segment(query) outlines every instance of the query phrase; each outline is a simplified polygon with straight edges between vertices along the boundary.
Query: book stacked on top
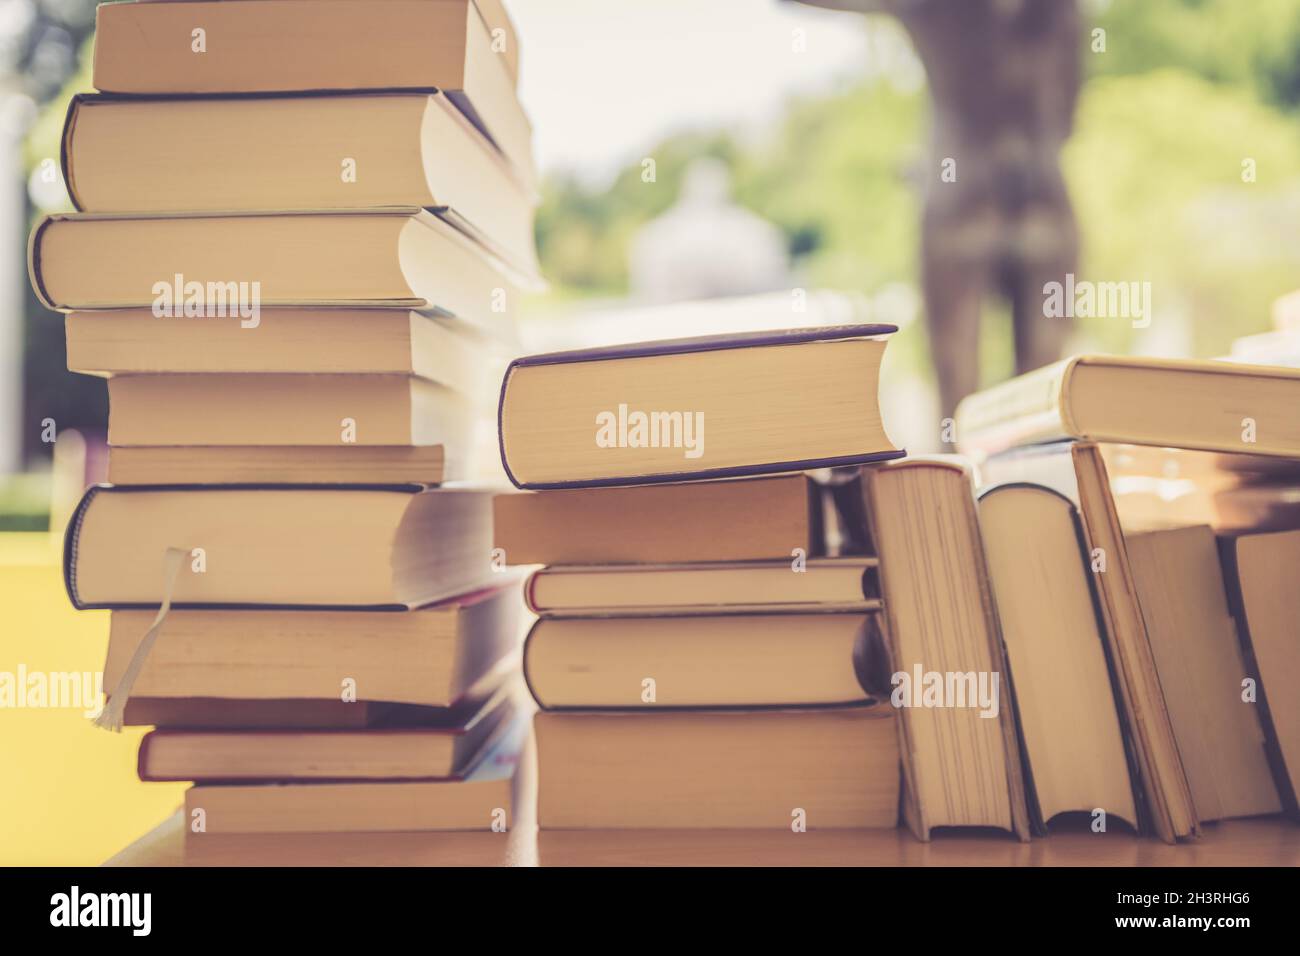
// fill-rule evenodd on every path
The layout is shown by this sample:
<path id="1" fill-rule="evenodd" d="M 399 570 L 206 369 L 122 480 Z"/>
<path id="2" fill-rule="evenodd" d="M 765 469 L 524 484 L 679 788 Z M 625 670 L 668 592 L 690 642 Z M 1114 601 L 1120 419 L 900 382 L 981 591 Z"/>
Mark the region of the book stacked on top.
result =
<path id="1" fill-rule="evenodd" d="M 73 99 L 64 133 L 65 178 L 79 213 L 43 219 L 31 235 L 31 280 L 43 301 L 66 314 L 69 369 L 109 378 L 109 485 L 88 492 L 67 529 L 66 581 L 75 606 L 113 609 L 102 726 L 154 725 L 138 755 L 142 779 L 195 781 L 187 797 L 191 833 L 506 828 L 511 772 L 526 718 L 510 689 L 518 669 L 517 589 L 491 569 L 491 492 L 451 480 L 492 478 L 474 463 L 475 428 L 486 427 L 498 356 L 511 348 L 514 288 L 533 279 L 531 132 L 514 93 L 517 40 L 496 0 L 425 2 L 259 0 L 255 2 L 119 3 L 99 7 L 93 94 Z"/>
<path id="2" fill-rule="evenodd" d="M 1223 528 L 1207 506 L 1232 470 L 1293 470 L 1300 458 L 1300 370 L 1222 362 L 1085 356 L 1061 362 L 966 399 L 957 412 L 959 445 L 983 461 L 980 512 L 1041 822 L 1067 810 L 1105 811 L 1171 841 L 1198 833 L 1203 822 L 1296 809 L 1300 716 L 1290 687 L 1300 672 L 1300 646 L 1294 641 L 1298 590 L 1286 581 L 1300 556 L 1300 522 Z"/>
<path id="3" fill-rule="evenodd" d="M 532 357 L 512 363 L 503 382 L 499 415 L 503 463 L 520 492 L 495 499 L 495 542 L 510 565 L 544 565 L 525 585 L 527 603 L 538 616 L 525 645 L 525 676 L 537 703 L 538 821 L 541 828 L 890 828 L 898 823 L 901 743 L 911 805 L 927 802 L 929 814 L 908 813 L 915 826 L 973 823 L 1012 827 L 1014 739 L 1005 721 L 904 712 L 900 722 L 889 702 L 889 659 L 927 647 L 935 663 L 996 655 L 980 569 L 957 567 L 964 558 L 979 565 L 969 474 L 946 463 L 904 462 L 871 467 L 830 489 L 819 486 L 806 471 L 899 458 L 882 425 L 876 391 L 887 326 L 850 326 L 671 341 Z M 961 763 L 976 784 L 968 794 L 946 793 L 942 760 Z M 908 540 L 918 527 L 939 548 L 922 557 Z M 880 558 L 867 542 L 862 514 L 871 509 Z M 941 647 L 941 632 L 956 623 L 972 625 Z M 926 562 L 954 569 L 939 582 L 927 576 Z"/>

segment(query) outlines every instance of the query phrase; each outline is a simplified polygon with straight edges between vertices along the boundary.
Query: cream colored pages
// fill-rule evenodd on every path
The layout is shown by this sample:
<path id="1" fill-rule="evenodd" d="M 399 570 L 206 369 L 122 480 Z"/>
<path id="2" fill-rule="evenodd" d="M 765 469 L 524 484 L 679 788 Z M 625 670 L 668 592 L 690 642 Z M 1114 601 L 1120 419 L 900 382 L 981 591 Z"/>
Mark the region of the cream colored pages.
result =
<path id="1" fill-rule="evenodd" d="M 202 550 L 202 572 L 194 571 L 199 554 L 180 572 L 172 599 L 177 603 L 212 603 L 355 605 L 394 604 L 392 536 L 412 496 L 396 492 L 229 490 L 201 491 L 99 492 L 85 509 L 71 558 L 75 593 L 83 604 L 159 604 L 163 580 L 163 556 L 168 546 Z"/>
<path id="2" fill-rule="evenodd" d="M 1101 633 L 1071 502 L 1050 490 L 1028 486 L 1012 486 L 983 494 L 978 508 L 1003 635 L 1015 685 L 1016 702 L 1041 815 L 1045 823 L 1061 812 L 1103 810 L 1137 827 L 1137 811 Z"/>

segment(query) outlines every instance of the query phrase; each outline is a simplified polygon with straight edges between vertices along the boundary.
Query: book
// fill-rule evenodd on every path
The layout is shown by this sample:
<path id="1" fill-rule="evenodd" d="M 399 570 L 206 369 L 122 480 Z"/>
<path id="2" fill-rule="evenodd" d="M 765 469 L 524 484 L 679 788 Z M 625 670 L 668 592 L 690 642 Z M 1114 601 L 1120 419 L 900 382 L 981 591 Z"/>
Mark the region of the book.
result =
<path id="1" fill-rule="evenodd" d="M 153 730 L 142 739 L 138 756 L 138 774 L 142 781 L 187 781 L 214 783 L 308 780 L 322 781 L 369 780 L 397 781 L 462 779 L 478 760 L 484 747 L 514 720 L 515 705 L 506 695 L 499 695 L 464 722 L 418 726 L 377 727 L 359 731 L 340 730 L 262 729 L 231 732 L 219 730 Z"/>
<path id="2" fill-rule="evenodd" d="M 133 685 L 132 694 L 157 699 L 212 698 L 234 700 L 326 700 L 338 698 L 349 680 L 357 701 L 395 703 L 452 709 L 467 701 L 485 701 L 509 668 L 516 667 L 520 639 L 518 591 L 513 587 L 497 587 L 406 613 L 258 610 L 179 610 L 169 613 L 162 638 L 155 645 Z M 113 610 L 108 653 L 104 671 L 104 692 L 111 695 L 154 616 L 151 610 Z"/>
<path id="3" fill-rule="evenodd" d="M 537 824 L 544 829 L 742 828 L 788 830 L 800 822 L 810 830 L 896 826 L 899 800 L 898 744 L 892 709 L 878 705 L 796 710 L 619 712 L 541 712 L 534 717 L 538 766 Z"/>
<path id="4" fill-rule="evenodd" d="M 1275 813 L 1282 808 L 1269 770 L 1257 704 L 1243 698 L 1243 680 L 1248 677 L 1228 606 L 1214 531 L 1202 525 L 1125 535 L 1125 542 L 1159 679 L 1198 819 L 1202 822 Z"/>
<path id="5" fill-rule="evenodd" d="M 1066 439 L 1162 446 L 1268 456 L 1300 456 L 1300 371 L 1227 362 L 1086 355 L 1041 368 L 964 399 L 955 414 L 959 450 L 983 457 L 1020 445 Z"/>
<path id="6" fill-rule="evenodd" d="M 155 310 L 162 320 L 194 321 L 238 317 L 246 334 L 259 325 L 262 306 L 329 307 L 414 309 L 446 313 L 490 332 L 509 325 L 513 298 L 503 265 L 457 229 L 425 210 L 388 209 L 285 214 L 167 215 L 68 214 L 45 217 L 34 227 L 29 244 L 29 270 L 34 290 L 44 305 L 58 311 L 130 308 Z"/>
<path id="7" fill-rule="evenodd" d="M 459 830 L 447 831 L 384 831 L 364 830 L 329 833 L 286 832 L 195 834 L 177 812 L 174 842 L 169 846 L 184 866 L 209 867 L 396 867 L 468 867 L 517 865 L 523 839 L 511 836 L 522 831 L 500 832 Z M 143 0 L 143 2 L 184 2 L 188 0 Z M 261 2 L 257 0 L 221 0 L 221 2 Z M 523 851 L 525 861 L 536 854 Z"/>
<path id="8" fill-rule="evenodd" d="M 1199 824 L 1181 757 L 1161 686 L 1118 515 L 1101 446 L 1087 442 L 1065 442 L 1012 451 L 990 458 L 980 466 L 981 480 L 988 484 L 1028 482 L 1052 488 L 1067 496 L 1079 510 L 1089 568 L 1096 566 L 1093 581 L 1123 717 L 1136 763 L 1142 798 L 1139 814 L 1145 827 L 1167 843 L 1198 834 Z"/>
<path id="9" fill-rule="evenodd" d="M 803 473 L 751 479 L 504 494 L 494 496 L 494 543 L 510 565 L 540 564 L 573 565 L 794 560 L 797 549 L 811 557 L 822 553 L 821 513 L 816 485 Z"/>
<path id="10" fill-rule="evenodd" d="M 62 152 L 68 191 L 78 211 L 97 213 L 256 210 L 319 210 L 385 207 L 435 207 L 525 275 L 537 274 L 532 217 L 534 197 L 509 164 L 442 94 L 382 94 L 248 98 L 128 99 L 80 94 L 70 100 Z M 257 149 L 228 150 L 232 130 Z"/>
<path id="11" fill-rule="evenodd" d="M 1296 640 L 1296 622 L 1300 617 L 1300 589 L 1295 588 L 1294 571 L 1300 563 L 1300 531 L 1293 530 L 1251 534 L 1228 535 L 1220 538 L 1220 552 L 1229 602 L 1241 642 L 1245 675 L 1253 680 L 1255 705 L 1265 734 L 1266 754 L 1283 808 L 1294 819 L 1300 820 L 1297 797 L 1300 787 L 1300 707 L 1294 689 L 1300 678 L 1300 652 Z"/>
<path id="12" fill-rule="evenodd" d="M 475 591 L 492 583 L 490 560 L 490 494 L 467 489 L 427 489 L 420 486 L 306 487 L 93 487 L 87 491 L 68 524 L 63 568 L 69 597 L 77 608 L 158 607 L 169 593 L 174 607 L 315 607 L 401 609 L 420 606 Z M 164 556 L 170 547 L 185 551 L 184 567 L 170 586 L 164 578 Z"/>
<path id="13" fill-rule="evenodd" d="M 219 2 L 105 4 L 98 10 L 92 82 L 95 89 L 105 93 L 161 95 L 347 91 L 352 90 L 417 90 L 442 92 L 479 128 L 532 184 L 537 179 L 531 156 L 531 126 L 514 93 L 515 79 L 502 52 L 514 44 L 495 41 L 491 30 L 471 0 L 387 0 L 382 5 L 365 0 L 331 0 L 305 11 L 300 0 L 261 0 L 237 3 Z"/>
<path id="14" fill-rule="evenodd" d="M 467 477 L 465 459 L 442 445 L 416 446 L 376 446 L 354 445 L 324 446 L 179 446 L 118 446 L 109 448 L 106 481 L 114 485 L 330 484 L 365 484 L 404 483 L 434 485 Z"/>
<path id="15" fill-rule="evenodd" d="M 876 393 L 881 360 L 891 325 L 864 325 L 716 336 L 533 356 L 515 360 L 505 372 L 498 415 L 503 466 L 514 485 L 523 488 L 584 487 L 743 476 L 853 464 L 903 456 L 885 434 Z"/>
<path id="16" fill-rule="evenodd" d="M 470 440 L 474 417 L 470 401 L 453 390 L 415 377 L 394 375 L 246 374 L 159 374 L 114 376 L 107 381 L 110 409 L 108 436 L 109 445 L 180 446 L 407 446 L 440 445 L 462 455 Z"/>
<path id="17" fill-rule="evenodd" d="M 195 810 L 203 810 L 206 831 L 195 836 L 200 840 L 229 833 L 271 834 L 280 833 L 405 832 L 453 830 L 491 830 L 495 821 L 504 825 L 511 815 L 511 777 L 499 775 L 496 779 L 401 782 L 220 785 L 196 785 L 187 790 L 185 798 L 186 816 L 192 820 Z"/>
<path id="18" fill-rule="evenodd" d="M 1140 824 L 1139 803 L 1114 686 L 1076 508 L 1067 497 L 1049 488 L 1030 484 L 1002 484 L 985 490 L 979 495 L 979 520 L 1009 668 L 1023 745 L 1029 809 L 1038 834 L 1063 813 L 1082 812 L 1091 816 L 1098 809 L 1124 822 L 1136 830 Z"/>
<path id="19" fill-rule="evenodd" d="M 340 692 L 334 699 L 265 700 L 214 698 L 162 698 L 131 695 L 124 705 L 123 725 L 179 729 L 263 729 L 269 727 L 280 729 L 353 729 L 429 721 L 435 716 L 422 708 L 360 700 L 353 702 L 344 701 Z"/>
<path id="20" fill-rule="evenodd" d="M 570 617 L 585 616 L 694 614 L 716 612 L 814 612 L 874 610 L 880 606 L 873 558 L 798 559 L 790 561 L 767 562 L 586 566 L 552 566 L 535 571 L 528 579 L 523 593 L 530 610 L 540 615 Z"/>
<path id="21" fill-rule="evenodd" d="M 873 637 L 872 621 L 863 614 L 824 613 L 578 618 L 543 618 L 533 625 L 525 645 L 524 674 L 534 698 L 543 708 L 616 708 L 653 710 L 666 707 L 741 707 L 846 704 L 870 700 L 860 677 L 871 652 L 866 645 Z"/>
<path id="22" fill-rule="evenodd" d="M 64 317 L 69 371 L 105 376 L 148 373 L 292 373 L 409 375 L 444 385 L 470 397 L 482 394 L 484 374 L 497 370 L 492 345 L 452 320 L 404 310 L 368 309 L 262 309 L 257 328 L 243 328 L 238 317 L 192 319 L 155 317 L 149 308 L 71 313 Z"/>
<path id="23" fill-rule="evenodd" d="M 900 711 L 901 750 L 905 777 L 904 820 L 919 839 L 926 840 L 937 826 L 997 826 L 1027 840 L 1030 829 L 1011 688 L 1004 679 L 1007 669 L 977 521 L 971 473 L 959 459 L 914 459 L 863 469 L 861 489 L 871 541 L 880 563 L 878 575 L 884 608 L 881 618 L 893 691 L 890 699 Z"/>
<path id="24" fill-rule="evenodd" d="M 500 56 L 510 75 L 512 83 L 518 83 L 520 55 L 519 44 L 516 30 L 501 0 L 473 0 L 474 6 L 488 27 L 493 37 L 493 51 Z M 196 0 L 139 0 L 139 2 L 196 2 Z M 462 0 L 431 0 L 431 2 L 445 2 L 458 3 Z"/>

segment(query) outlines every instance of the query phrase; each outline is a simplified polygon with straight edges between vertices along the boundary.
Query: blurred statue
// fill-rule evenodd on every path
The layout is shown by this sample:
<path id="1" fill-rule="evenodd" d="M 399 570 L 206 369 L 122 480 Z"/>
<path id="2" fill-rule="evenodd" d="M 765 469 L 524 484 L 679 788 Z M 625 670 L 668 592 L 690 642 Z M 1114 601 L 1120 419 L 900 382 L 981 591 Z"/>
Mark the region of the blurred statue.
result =
<path id="1" fill-rule="evenodd" d="M 945 417 L 962 397 L 978 388 L 978 336 L 982 300 L 991 293 L 1004 297 L 1010 305 L 1014 330 L 1016 371 L 1024 372 L 1058 359 L 1070 332 L 1070 319 L 1044 316 L 1044 285 L 1074 271 L 1078 249 L 1077 229 L 1059 164 L 1059 150 L 1070 133 L 1080 80 L 1080 20 L 1075 0 L 802 0 L 822 7 L 893 14 L 907 31 L 926 70 L 933 104 L 932 161 L 927 167 L 922 234 L 922 285 L 934 363 Z"/>
<path id="2" fill-rule="evenodd" d="M 723 162 L 712 158 L 695 160 L 687 169 L 678 199 L 668 210 L 639 229 L 630 242 L 629 269 L 632 297 L 646 303 L 663 303 L 748 294 L 788 288 L 788 255 L 783 233 L 774 225 L 730 201 L 730 173 Z"/>

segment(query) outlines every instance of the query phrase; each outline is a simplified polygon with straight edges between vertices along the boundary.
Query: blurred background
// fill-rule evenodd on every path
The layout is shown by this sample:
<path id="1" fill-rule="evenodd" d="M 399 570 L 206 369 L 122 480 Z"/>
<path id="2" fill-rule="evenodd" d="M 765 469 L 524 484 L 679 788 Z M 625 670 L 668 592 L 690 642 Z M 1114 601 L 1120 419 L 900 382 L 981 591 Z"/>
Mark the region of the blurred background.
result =
<path id="1" fill-rule="evenodd" d="M 940 450 L 940 423 L 961 391 L 1005 378 L 1043 349 L 1206 357 L 1228 354 L 1234 340 L 1271 329 L 1274 303 L 1300 281 L 1300 0 L 825 0 L 835 11 L 775 0 L 505 0 L 522 40 L 521 96 L 530 115 L 544 184 L 536 236 L 549 289 L 526 302 L 520 335 L 528 351 L 723 329 L 852 321 L 892 322 L 903 329 L 889 349 L 884 406 L 896 441 L 914 451 Z M 100 670 L 107 631 L 106 615 L 72 612 L 62 592 L 57 555 L 63 515 L 102 466 L 107 404 L 103 382 L 66 372 L 62 321 L 37 303 L 26 280 L 26 237 L 36 216 L 71 209 L 59 170 L 60 133 L 69 97 L 90 86 L 94 0 L 0 0 L 0 669 Z M 111 743 L 76 711 L 0 711 L 0 863 L 98 863 L 157 821 L 177 803 L 182 787 L 134 782 L 135 733 Z M 1016 313 L 1049 266 L 1100 282 L 1151 282 L 1151 321 L 1141 328 L 1123 317 L 1081 318 L 1027 350 Z M 86 813 L 87 789 L 103 812 Z"/>

